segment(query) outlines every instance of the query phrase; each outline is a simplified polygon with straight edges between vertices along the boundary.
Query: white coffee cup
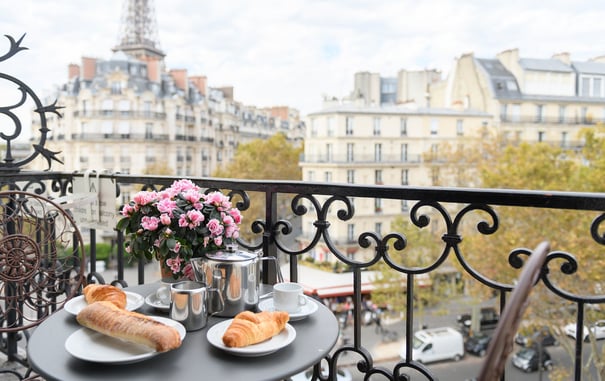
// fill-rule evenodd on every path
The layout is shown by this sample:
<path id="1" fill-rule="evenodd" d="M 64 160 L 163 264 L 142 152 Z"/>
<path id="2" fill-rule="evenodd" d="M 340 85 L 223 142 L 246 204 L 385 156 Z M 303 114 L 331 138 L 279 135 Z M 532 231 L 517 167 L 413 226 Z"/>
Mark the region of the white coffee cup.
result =
<path id="1" fill-rule="evenodd" d="M 291 313 L 295 313 L 299 311 L 301 307 L 307 303 L 307 299 L 303 292 L 303 288 L 300 284 L 291 282 L 285 282 L 281 283 L 278 283 L 273 286 L 273 302 L 275 310 L 284 311 Z"/>

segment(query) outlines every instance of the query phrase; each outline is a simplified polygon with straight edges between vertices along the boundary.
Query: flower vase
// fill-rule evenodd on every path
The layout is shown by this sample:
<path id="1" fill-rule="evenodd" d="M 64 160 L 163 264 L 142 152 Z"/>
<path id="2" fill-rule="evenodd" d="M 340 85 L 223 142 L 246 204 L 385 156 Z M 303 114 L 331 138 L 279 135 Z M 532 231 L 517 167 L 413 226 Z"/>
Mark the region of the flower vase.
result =
<path id="1" fill-rule="evenodd" d="M 161 263 L 159 263 L 160 269 L 161 282 L 166 284 L 175 283 L 185 279 L 174 278 L 173 274 L 170 268 L 169 268 L 165 266 Z"/>

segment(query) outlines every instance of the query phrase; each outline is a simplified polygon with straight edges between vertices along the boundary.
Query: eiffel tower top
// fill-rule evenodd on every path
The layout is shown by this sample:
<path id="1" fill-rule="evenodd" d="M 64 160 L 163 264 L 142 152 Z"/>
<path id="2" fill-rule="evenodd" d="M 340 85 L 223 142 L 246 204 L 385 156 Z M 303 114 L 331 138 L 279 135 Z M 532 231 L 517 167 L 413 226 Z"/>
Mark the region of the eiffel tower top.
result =
<path id="1" fill-rule="evenodd" d="M 150 58 L 163 59 L 165 53 L 161 50 L 159 42 L 155 11 L 153 0 L 124 0 L 118 43 L 112 50 L 114 51 L 122 51 L 127 54 L 140 59 Z"/>

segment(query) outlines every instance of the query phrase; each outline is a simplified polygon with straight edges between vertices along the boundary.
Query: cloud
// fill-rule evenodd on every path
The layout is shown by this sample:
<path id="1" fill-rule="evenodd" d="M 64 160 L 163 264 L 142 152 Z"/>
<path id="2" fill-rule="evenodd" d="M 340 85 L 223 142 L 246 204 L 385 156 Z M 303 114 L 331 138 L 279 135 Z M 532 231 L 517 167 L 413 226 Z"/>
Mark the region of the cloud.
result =
<path id="1" fill-rule="evenodd" d="M 273 0 L 210 2 L 191 0 L 156 0 L 155 5 L 160 46 L 167 53 L 166 63 L 169 68 L 186 68 L 190 75 L 206 75 L 211 86 L 233 85 L 237 101 L 258 106 L 285 105 L 297 108 L 304 114 L 321 109 L 322 94 L 341 97 L 352 91 L 354 73 L 360 71 L 380 72 L 383 76 L 394 77 L 400 69 L 439 69 L 446 75 L 454 59 L 465 53 L 474 52 L 476 56 L 489 58 L 506 49 L 519 48 L 522 57 L 545 58 L 562 51 L 568 51 L 574 60 L 585 60 L 605 53 L 600 37 L 605 34 L 605 3 L 601 1 L 550 0 L 546 3 L 521 0 L 469 1 L 445 0 L 418 1 L 404 0 L 297 0 L 283 1 Z M 67 81 L 67 64 L 80 62 L 82 56 L 109 58 L 118 40 L 123 0 L 90 1 L 58 0 L 47 2 L 32 0 L 4 0 L 0 6 L 0 23 L 3 27 L 2 33 L 16 36 L 27 33 L 24 44 L 31 49 L 6 62 L 0 63 L 0 71 L 20 77 L 38 93 Z M 7 46 L 7 41 L 0 41 L 0 52 Z"/>

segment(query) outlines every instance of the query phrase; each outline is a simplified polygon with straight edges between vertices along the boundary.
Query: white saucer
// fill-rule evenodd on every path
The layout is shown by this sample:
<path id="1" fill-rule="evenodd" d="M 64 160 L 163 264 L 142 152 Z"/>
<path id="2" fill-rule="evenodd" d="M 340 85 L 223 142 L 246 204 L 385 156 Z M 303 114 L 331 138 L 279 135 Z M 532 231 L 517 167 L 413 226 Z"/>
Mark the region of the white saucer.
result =
<path id="1" fill-rule="evenodd" d="M 145 298 L 145 303 L 149 306 L 150 306 L 158 310 L 164 311 L 168 311 L 170 306 L 170 304 L 168 303 L 164 303 L 157 297 L 156 292 L 154 292 L 150 294 Z"/>
<path id="2" fill-rule="evenodd" d="M 305 296 L 307 299 L 307 303 L 302 306 L 297 312 L 293 313 L 289 313 L 290 321 L 295 321 L 303 319 L 315 312 L 318 308 L 317 302 L 316 302 L 311 298 Z M 273 298 L 268 298 L 260 301 L 257 308 L 261 311 L 275 311 L 273 303 Z"/>

